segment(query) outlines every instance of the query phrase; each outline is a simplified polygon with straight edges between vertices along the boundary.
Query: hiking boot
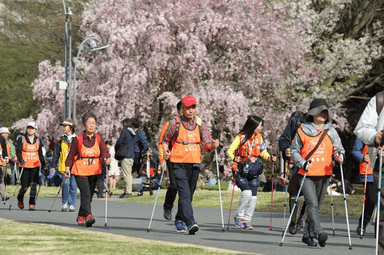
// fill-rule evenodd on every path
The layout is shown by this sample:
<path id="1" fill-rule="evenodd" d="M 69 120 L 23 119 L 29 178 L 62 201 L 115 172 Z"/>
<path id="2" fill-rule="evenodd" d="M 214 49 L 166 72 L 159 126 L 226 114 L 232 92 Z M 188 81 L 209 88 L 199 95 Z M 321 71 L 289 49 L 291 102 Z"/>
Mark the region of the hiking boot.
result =
<path id="1" fill-rule="evenodd" d="M 35 205 L 34 204 L 30 204 L 29 207 L 29 211 L 35 211 Z"/>
<path id="2" fill-rule="evenodd" d="M 69 208 L 69 212 L 75 212 L 75 207 L 72 205 L 70 205 Z"/>
<path id="3" fill-rule="evenodd" d="M 236 217 L 234 218 L 236 227 L 243 229 L 245 228 L 243 219 L 242 218 L 238 218 Z"/>
<path id="4" fill-rule="evenodd" d="M 86 227 L 93 227 L 91 226 L 95 223 L 95 219 L 93 215 L 91 214 L 89 214 L 89 215 L 85 217 L 85 221 Z"/>
<path id="5" fill-rule="evenodd" d="M 293 235 L 295 235 L 297 231 L 298 228 L 297 227 L 295 223 L 293 222 L 291 222 L 289 226 L 289 233 Z"/>
<path id="6" fill-rule="evenodd" d="M 174 226 L 175 224 L 176 230 L 177 232 L 182 233 L 180 232 L 185 232 L 185 229 L 182 221 L 180 220 L 176 220 Z"/>
<path id="7" fill-rule="evenodd" d="M 83 216 L 78 216 L 77 219 L 78 225 L 83 226 L 87 225 L 86 224 L 85 221 L 85 217 Z"/>
<path id="8" fill-rule="evenodd" d="M 247 230 L 253 230 L 254 228 L 252 226 L 250 221 L 245 221 L 244 224 L 244 228 Z"/>
<path id="9" fill-rule="evenodd" d="M 132 194 L 130 193 L 125 192 L 118 198 L 127 198 L 132 197 Z"/>
<path id="10" fill-rule="evenodd" d="M 317 243 L 313 241 L 313 238 L 311 237 L 303 237 L 302 240 L 302 242 L 308 245 L 309 246 L 317 246 Z"/>
<path id="11" fill-rule="evenodd" d="M 191 235 L 195 235 L 195 231 L 196 233 L 199 229 L 198 225 L 195 223 L 191 223 L 193 224 L 188 225 L 188 234 Z"/>
<path id="12" fill-rule="evenodd" d="M 23 201 L 19 202 L 21 201 L 18 201 L 18 206 L 21 210 L 22 209 L 24 208 L 24 204 Z"/>
<path id="13" fill-rule="evenodd" d="M 168 209 L 164 207 L 163 206 L 164 211 L 163 216 L 165 219 L 169 221 L 172 220 L 172 209 Z"/>
<path id="14" fill-rule="evenodd" d="M 64 213 L 65 212 L 68 210 L 68 206 L 65 202 L 65 204 L 63 204 L 61 209 Z"/>
<path id="15" fill-rule="evenodd" d="M 327 235 L 324 231 L 322 234 L 321 232 L 318 236 L 318 240 L 319 244 L 321 247 L 325 247 L 327 238 L 329 237 Z"/>

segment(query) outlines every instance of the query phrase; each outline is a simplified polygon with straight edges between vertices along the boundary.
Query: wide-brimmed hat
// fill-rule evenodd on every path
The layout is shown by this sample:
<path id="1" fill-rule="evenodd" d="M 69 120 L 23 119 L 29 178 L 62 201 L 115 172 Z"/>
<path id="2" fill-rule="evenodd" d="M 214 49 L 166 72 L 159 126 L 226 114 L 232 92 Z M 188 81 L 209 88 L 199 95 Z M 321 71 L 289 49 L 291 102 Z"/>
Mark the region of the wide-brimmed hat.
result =
<path id="1" fill-rule="evenodd" d="M 31 127 L 35 129 L 37 129 L 37 124 L 34 122 L 30 122 L 27 124 L 27 128 L 30 127 Z"/>
<path id="2" fill-rule="evenodd" d="M 68 119 L 64 121 L 59 125 L 64 126 L 66 126 L 75 127 L 76 125 L 72 120 Z"/>
<path id="3" fill-rule="evenodd" d="M 328 104 L 327 104 L 326 100 L 322 99 L 314 99 L 310 104 L 308 111 L 308 114 L 313 116 L 317 115 L 322 112 L 322 111 L 327 110 L 329 119 L 330 118 L 332 118 L 333 114 L 331 110 L 328 108 Z"/>
<path id="4" fill-rule="evenodd" d="M 5 133 L 6 133 L 10 134 L 9 129 L 6 127 L 1 127 L 0 130 L 0 134 Z"/>

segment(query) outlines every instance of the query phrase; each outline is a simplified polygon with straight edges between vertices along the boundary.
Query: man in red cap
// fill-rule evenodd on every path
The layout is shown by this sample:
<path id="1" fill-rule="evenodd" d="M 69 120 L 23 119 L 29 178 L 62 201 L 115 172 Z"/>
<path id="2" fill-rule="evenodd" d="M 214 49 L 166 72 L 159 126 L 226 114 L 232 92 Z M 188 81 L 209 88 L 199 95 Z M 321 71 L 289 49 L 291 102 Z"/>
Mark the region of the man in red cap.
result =
<path id="1" fill-rule="evenodd" d="M 163 137 L 163 158 L 170 161 L 172 165 L 174 175 L 179 196 L 178 211 L 176 215 L 175 226 L 178 232 L 185 232 L 184 223 L 186 224 L 189 234 L 195 234 L 199 229 L 194 219 L 192 205 L 191 205 L 193 194 L 195 190 L 201 164 L 201 152 L 200 145 L 202 145 L 206 151 L 212 151 L 219 146 L 219 140 L 212 140 L 211 136 L 206 126 L 196 114 L 196 109 L 197 101 L 193 96 L 189 95 L 182 98 L 182 115 L 175 118 L 170 122 L 166 131 Z M 170 152 L 170 145 L 172 147 Z"/>

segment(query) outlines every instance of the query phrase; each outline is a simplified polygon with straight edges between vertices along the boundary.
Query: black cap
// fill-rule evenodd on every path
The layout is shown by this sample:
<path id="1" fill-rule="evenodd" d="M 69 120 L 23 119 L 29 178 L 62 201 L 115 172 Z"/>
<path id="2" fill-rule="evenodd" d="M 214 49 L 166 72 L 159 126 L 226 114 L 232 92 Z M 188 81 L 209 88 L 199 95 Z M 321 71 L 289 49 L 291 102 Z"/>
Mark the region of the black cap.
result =
<path id="1" fill-rule="evenodd" d="M 308 114 L 313 116 L 317 115 L 323 111 L 323 110 L 327 110 L 329 118 L 332 118 L 333 114 L 328 107 L 326 100 L 322 99 L 314 99 L 310 104 L 308 111 Z"/>

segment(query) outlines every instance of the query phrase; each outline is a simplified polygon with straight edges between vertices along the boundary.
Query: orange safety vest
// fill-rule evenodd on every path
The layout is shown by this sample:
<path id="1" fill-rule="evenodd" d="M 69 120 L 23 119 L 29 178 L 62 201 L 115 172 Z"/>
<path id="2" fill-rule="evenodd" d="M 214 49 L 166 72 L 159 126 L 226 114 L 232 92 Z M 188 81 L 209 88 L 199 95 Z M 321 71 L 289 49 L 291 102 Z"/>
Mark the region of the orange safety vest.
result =
<path id="1" fill-rule="evenodd" d="M 164 162 L 165 160 L 163 157 L 163 146 L 162 148 L 163 137 L 167 129 L 170 122 L 171 121 L 167 121 L 163 126 L 160 134 L 158 146 L 159 148 L 159 158 L 161 162 Z"/>
<path id="2" fill-rule="evenodd" d="M 260 133 L 256 133 L 258 134 L 253 134 L 251 138 L 246 142 L 242 144 L 238 145 L 240 146 L 235 150 L 235 156 L 234 161 L 237 162 L 241 162 L 245 161 L 251 157 L 255 157 L 256 158 L 260 156 L 260 151 L 262 138 Z M 244 136 L 244 135 L 239 134 L 240 142 Z"/>
<path id="3" fill-rule="evenodd" d="M 333 171 L 332 167 L 332 163 L 333 145 L 331 140 L 327 134 L 322 142 L 313 154 L 309 160 L 312 160 L 312 165 L 309 171 L 307 172 L 307 176 L 331 176 Z M 311 137 L 305 134 L 302 128 L 298 128 L 298 133 L 301 139 L 303 146 L 301 150 L 301 155 L 304 159 L 313 149 L 316 145 L 321 136 L 324 131 L 320 132 L 317 136 Z M 304 175 L 306 170 L 300 168 L 298 174 Z"/>
<path id="4" fill-rule="evenodd" d="M 4 138 L 6 142 L 6 148 L 8 157 L 10 160 L 10 145 L 7 139 Z M 7 163 L 4 157 L 4 156 L 3 154 L 2 166 L 7 166 Z M 2 151 L 2 147 L 0 145 L 0 151 Z"/>
<path id="5" fill-rule="evenodd" d="M 99 160 L 100 154 L 100 143 L 101 139 L 99 134 L 94 134 L 96 140 L 93 146 L 89 148 L 83 145 L 83 137 L 84 133 L 77 136 L 78 142 L 78 148 L 79 156 L 75 162 L 72 168 L 71 173 L 75 175 L 82 176 L 88 176 L 101 174 L 102 170 L 100 159 Z"/>
<path id="6" fill-rule="evenodd" d="M 26 141 L 25 137 L 22 137 L 23 144 L 22 151 L 22 157 L 25 162 L 24 168 L 32 168 L 39 167 L 40 165 L 39 152 L 38 153 L 39 147 L 39 139 L 37 138 L 35 143 L 34 144 L 30 144 Z M 22 166 L 19 162 L 19 166 L 22 167 Z"/>
<path id="7" fill-rule="evenodd" d="M 370 168 L 369 165 L 371 161 L 370 159 L 369 162 L 365 162 L 365 161 L 360 163 L 359 165 L 360 173 L 358 174 L 363 175 L 365 175 L 366 169 L 367 171 L 367 175 L 373 175 L 373 169 Z M 368 147 L 366 144 L 361 152 L 363 156 L 364 155 L 368 153 Z"/>
<path id="8" fill-rule="evenodd" d="M 176 139 L 172 141 L 172 148 L 170 156 L 170 161 L 174 163 L 201 163 L 201 153 L 200 142 L 201 144 L 199 127 L 201 124 L 200 118 L 196 117 L 196 126 L 194 130 L 187 130 L 181 122 L 179 115 L 176 118 L 176 123 L 180 123 L 178 135 Z"/>

